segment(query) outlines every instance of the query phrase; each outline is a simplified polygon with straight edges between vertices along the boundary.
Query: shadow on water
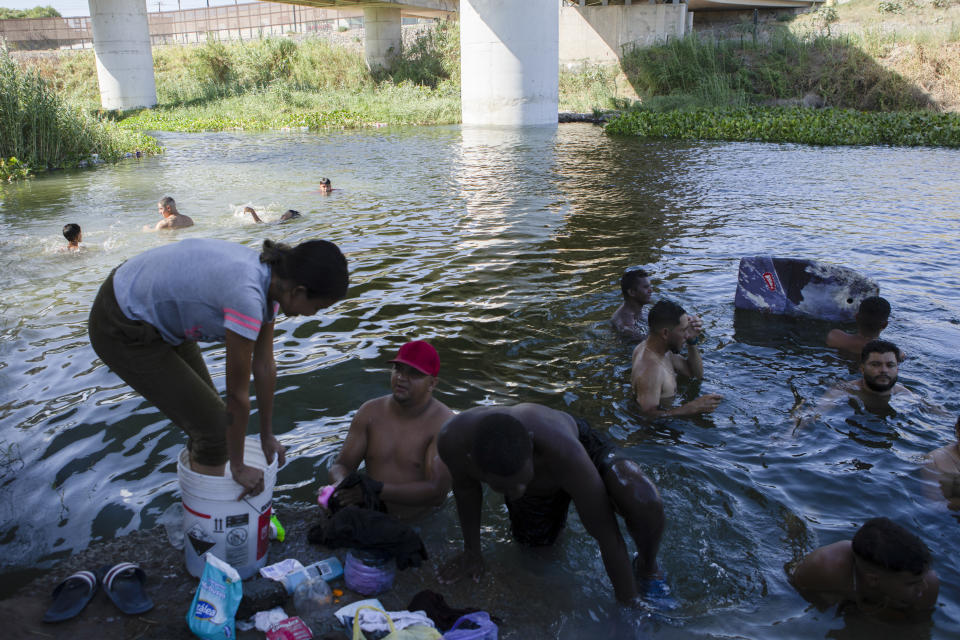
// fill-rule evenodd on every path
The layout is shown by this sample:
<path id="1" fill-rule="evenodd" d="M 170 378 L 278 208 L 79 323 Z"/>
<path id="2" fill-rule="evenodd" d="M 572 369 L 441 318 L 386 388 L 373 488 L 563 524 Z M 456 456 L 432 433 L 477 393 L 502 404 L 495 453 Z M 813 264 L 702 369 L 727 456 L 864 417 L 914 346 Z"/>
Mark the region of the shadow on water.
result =
<path id="1" fill-rule="evenodd" d="M 523 132 L 449 127 L 310 135 L 163 134 L 166 156 L 18 185 L 0 205 L 0 253 L 8 289 L 0 313 L 0 564 L 7 593 L 56 560 L 97 541 L 151 526 L 178 495 L 174 461 L 185 437 L 99 363 L 85 338 L 85 316 L 99 284 L 115 265 L 139 251 L 184 237 L 219 237 L 257 248 L 266 237 L 291 242 L 322 235 L 340 244 L 351 260 L 351 296 L 318 318 L 280 318 L 274 345 L 279 373 L 274 423 L 291 461 L 279 474 L 274 499 L 282 506 L 310 505 L 360 403 L 388 391 L 388 360 L 406 339 L 428 338 L 442 355 L 440 398 L 456 411 L 480 404 L 532 401 L 576 413 L 610 435 L 656 481 L 670 519 L 660 556 L 680 605 L 671 620 L 652 619 L 615 605 L 597 548 L 574 511 L 556 547 L 532 552 L 511 543 L 502 498 L 487 494 L 482 529 L 489 574 L 480 582 L 444 587 L 449 602 L 482 603 L 507 621 L 504 637 L 620 637 L 876 637 L 858 621 L 809 609 L 788 585 L 784 567 L 816 546 L 851 536 L 860 521 L 881 511 L 920 533 L 933 550 L 944 587 L 930 636 L 945 639 L 960 628 L 960 568 L 952 553 L 958 525 L 949 514 L 924 499 L 916 462 L 951 435 L 946 421 L 924 405 L 900 407 L 890 416 L 861 415 L 847 405 L 795 435 L 793 414 L 852 376 L 849 364 L 823 348 L 824 324 L 736 314 L 732 306 L 739 256 L 778 253 L 842 262 L 877 279 L 896 310 L 888 333 L 912 355 L 901 369 L 901 381 L 925 400 L 955 410 L 957 356 L 942 346 L 955 338 L 960 302 L 945 256 L 960 255 L 955 151 L 878 149 L 817 150 L 779 145 L 680 145 L 609 139 L 589 125 Z M 720 392 L 726 398 L 716 413 L 688 420 L 646 421 L 637 415 L 628 391 L 631 345 L 619 340 L 606 324 L 620 300 L 618 280 L 625 268 L 649 267 L 658 297 L 670 297 L 703 316 L 705 379 L 679 385 L 681 397 Z M 427 547 L 436 562 L 462 544 L 451 499 L 422 529 Z M 198 225 L 168 237 L 139 231 L 156 217 L 155 200 L 170 192 Z M 304 218 L 284 225 L 254 225 L 234 213 L 242 202 L 266 211 L 301 210 Z M 79 221 L 92 251 L 78 257 L 55 254 L 60 226 Z M 214 381 L 223 389 L 224 349 L 216 344 L 203 350 Z M 331 175 L 338 190 L 328 198 L 313 194 L 317 175 Z M 773 171 L 769 168 L 815 165 L 823 175 Z M 404 573 L 402 580 L 432 583 L 428 571 Z M 896 185 L 909 166 L 910 187 Z M 206 176 L 214 169 L 220 186 L 213 188 Z M 826 224 L 849 232 L 827 235 Z"/>

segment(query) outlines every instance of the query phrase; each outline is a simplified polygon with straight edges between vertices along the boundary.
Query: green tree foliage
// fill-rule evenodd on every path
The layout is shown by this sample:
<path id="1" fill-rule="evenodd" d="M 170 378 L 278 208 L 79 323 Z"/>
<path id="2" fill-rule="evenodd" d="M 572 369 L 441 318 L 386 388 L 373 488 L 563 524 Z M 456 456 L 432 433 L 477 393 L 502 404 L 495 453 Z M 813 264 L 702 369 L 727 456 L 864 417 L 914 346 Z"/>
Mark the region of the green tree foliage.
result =
<path id="1" fill-rule="evenodd" d="M 11 9 L 0 6 L 0 20 L 11 19 L 36 18 L 61 17 L 61 15 L 56 9 L 51 6 L 39 6 L 28 9 Z"/>

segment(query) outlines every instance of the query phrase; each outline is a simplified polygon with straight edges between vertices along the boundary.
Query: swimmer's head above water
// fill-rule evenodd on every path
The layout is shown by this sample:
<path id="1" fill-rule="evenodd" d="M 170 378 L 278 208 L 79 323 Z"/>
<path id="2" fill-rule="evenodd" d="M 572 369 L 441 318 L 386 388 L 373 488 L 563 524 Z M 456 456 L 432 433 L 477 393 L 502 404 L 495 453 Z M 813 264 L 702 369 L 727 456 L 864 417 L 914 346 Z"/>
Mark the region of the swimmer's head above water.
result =
<path id="1" fill-rule="evenodd" d="M 68 249 L 79 249 L 79 245 L 82 241 L 82 234 L 81 227 L 75 223 L 68 223 L 63 228 L 62 232 L 68 243 Z"/>
<path id="2" fill-rule="evenodd" d="M 868 390 L 878 393 L 885 393 L 894 388 L 898 381 L 899 350 L 897 346 L 891 342 L 883 340 L 871 340 L 864 347 L 861 353 L 861 362 L 860 366 L 863 377 L 863 384 Z"/>
<path id="3" fill-rule="evenodd" d="M 661 341 L 672 353 L 679 353 L 685 341 L 689 338 L 690 320 L 688 314 L 680 305 L 669 300 L 659 300 L 650 310 L 648 316 L 649 336 L 648 340 Z"/>
<path id="4" fill-rule="evenodd" d="M 300 218 L 301 214 L 295 210 L 289 209 L 281 215 L 280 220 L 281 222 L 296 218 Z"/>
<path id="5" fill-rule="evenodd" d="M 852 548 L 854 559 L 854 583 L 859 604 L 884 609 L 892 609 L 900 611 L 925 611 L 929 609 L 930 591 L 939 588 L 936 574 L 931 568 L 931 555 L 929 549 L 917 536 L 885 517 L 876 517 L 866 521 L 853 537 Z M 935 602 L 936 596 L 935 590 L 932 595 Z"/>
<path id="6" fill-rule="evenodd" d="M 622 276 L 620 282 L 622 294 L 625 301 L 635 301 L 641 305 L 648 304 L 651 300 L 653 291 L 649 281 L 649 275 L 644 269 L 632 269 L 625 272 Z"/>
<path id="7" fill-rule="evenodd" d="M 862 333 L 867 333 L 873 335 L 877 335 L 887 326 L 889 317 L 891 312 L 891 306 L 887 300 L 878 296 L 872 296 L 862 300 L 856 315 L 856 320 L 858 327 Z"/>
<path id="8" fill-rule="evenodd" d="M 333 190 L 332 187 L 331 182 L 329 178 L 321 178 L 319 183 L 318 190 L 320 193 L 329 194 Z"/>

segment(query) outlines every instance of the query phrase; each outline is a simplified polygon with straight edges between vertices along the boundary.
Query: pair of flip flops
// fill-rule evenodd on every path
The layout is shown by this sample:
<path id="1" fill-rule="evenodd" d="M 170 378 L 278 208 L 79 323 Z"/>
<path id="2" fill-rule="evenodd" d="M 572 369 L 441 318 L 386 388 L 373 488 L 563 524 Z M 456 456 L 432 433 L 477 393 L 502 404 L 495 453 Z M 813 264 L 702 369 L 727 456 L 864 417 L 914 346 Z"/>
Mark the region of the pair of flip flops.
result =
<path id="1" fill-rule="evenodd" d="M 123 613 L 133 615 L 143 613 L 151 609 L 154 605 L 144 590 L 145 573 L 139 566 L 128 562 L 102 567 L 95 574 L 89 571 L 80 571 L 68 577 L 55 588 L 52 595 L 53 601 L 43 616 L 43 621 L 50 623 L 65 621 L 78 615 L 92 599 L 101 585 L 108 596 Z"/>

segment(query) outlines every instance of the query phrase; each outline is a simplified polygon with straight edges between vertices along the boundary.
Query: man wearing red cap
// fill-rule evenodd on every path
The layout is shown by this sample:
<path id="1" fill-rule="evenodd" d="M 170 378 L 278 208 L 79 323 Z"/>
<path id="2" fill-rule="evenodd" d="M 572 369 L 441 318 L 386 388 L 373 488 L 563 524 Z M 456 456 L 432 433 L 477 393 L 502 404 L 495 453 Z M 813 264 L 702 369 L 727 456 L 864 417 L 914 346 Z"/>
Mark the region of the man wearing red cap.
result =
<path id="1" fill-rule="evenodd" d="M 391 362 L 393 366 L 390 382 L 392 393 L 364 403 L 354 417 L 342 449 L 329 471 L 330 481 L 335 484 L 357 469 L 361 461 L 365 461 L 367 475 L 384 484 L 380 496 L 393 516 L 412 517 L 429 507 L 441 505 L 450 489 L 450 474 L 437 453 L 436 438 L 443 424 L 455 414 L 432 395 L 438 380 L 440 361 L 436 350 L 426 341 L 412 341 L 403 345 Z"/>

